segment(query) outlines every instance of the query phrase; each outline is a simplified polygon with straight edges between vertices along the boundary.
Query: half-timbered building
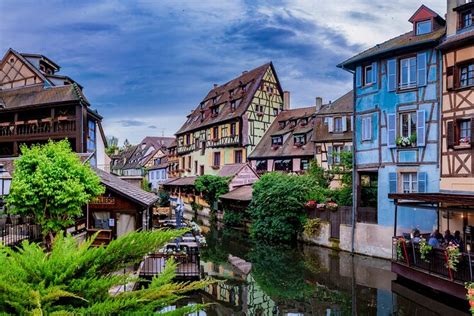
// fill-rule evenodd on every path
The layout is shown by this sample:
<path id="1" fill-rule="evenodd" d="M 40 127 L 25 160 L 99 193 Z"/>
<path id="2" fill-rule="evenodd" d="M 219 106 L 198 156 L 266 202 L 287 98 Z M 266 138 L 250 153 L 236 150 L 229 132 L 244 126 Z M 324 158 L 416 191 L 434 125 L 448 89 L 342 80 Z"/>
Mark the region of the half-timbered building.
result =
<path id="1" fill-rule="evenodd" d="M 353 91 L 350 91 L 333 102 L 323 105 L 322 98 L 316 98 L 316 105 L 314 133 L 312 138 L 314 143 L 315 157 L 317 163 L 326 170 L 333 171 L 334 177 L 331 183 L 331 187 L 338 187 L 341 185 L 339 172 L 341 164 L 341 152 L 352 152 L 353 98 Z"/>
<path id="2" fill-rule="evenodd" d="M 105 153 L 106 142 L 101 123 L 102 118 L 96 111 L 91 109 L 90 104 L 83 92 L 82 86 L 70 78 L 58 74 L 60 67 L 50 59 L 43 55 L 19 53 L 13 49 L 9 49 L 0 62 L 0 157 L 18 156 L 21 144 L 28 145 L 46 143 L 49 139 L 54 140 L 68 139 L 74 151 L 80 153 L 92 153 L 90 160 L 91 164 L 102 169 L 108 169 L 108 159 Z"/>
<path id="3" fill-rule="evenodd" d="M 222 85 L 215 85 L 197 107 L 188 116 L 186 121 L 176 134 L 177 138 L 177 151 L 180 158 L 180 173 L 186 176 L 208 174 L 218 174 L 221 167 L 227 164 L 244 163 L 279 113 L 284 109 L 284 95 L 272 63 L 267 63 L 253 70 L 244 72 L 236 78 Z"/>
<path id="4" fill-rule="evenodd" d="M 409 20 L 411 27 L 410 31 L 373 47 L 343 62 L 338 66 L 355 74 L 355 90 L 354 125 L 356 139 L 353 140 L 355 165 L 357 176 L 355 176 L 357 225 L 354 233 L 354 246 L 357 251 L 371 255 L 390 257 L 392 252 L 391 237 L 393 233 L 395 207 L 393 201 L 387 198 L 388 193 L 435 192 L 439 191 L 439 123 L 441 58 L 436 48 L 445 34 L 445 20 L 432 10 L 422 5 Z M 414 226 L 425 232 L 430 232 L 436 224 L 436 214 L 428 210 L 414 212 L 413 208 L 401 207 L 398 211 L 398 230 L 411 231 Z M 365 205 L 374 193 L 375 184 L 377 200 L 376 205 Z"/>

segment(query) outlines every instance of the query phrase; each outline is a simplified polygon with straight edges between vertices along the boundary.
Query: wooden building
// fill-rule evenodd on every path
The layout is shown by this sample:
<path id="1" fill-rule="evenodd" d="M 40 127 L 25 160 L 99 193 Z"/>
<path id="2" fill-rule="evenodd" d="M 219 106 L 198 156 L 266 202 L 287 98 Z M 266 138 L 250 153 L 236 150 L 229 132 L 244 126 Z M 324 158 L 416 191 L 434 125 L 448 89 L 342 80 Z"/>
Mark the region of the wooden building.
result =
<path id="1" fill-rule="evenodd" d="M 105 153 L 106 140 L 101 123 L 102 118 L 96 111 L 91 109 L 90 104 L 83 92 L 82 86 L 70 78 L 58 74 L 60 67 L 50 59 L 43 55 L 19 53 L 10 48 L 0 62 L 0 157 L 18 156 L 20 145 L 24 144 L 29 145 L 46 142 L 50 139 L 57 140 L 68 139 L 73 150 L 78 153 L 90 153 L 94 155 L 90 158 L 91 164 L 105 170 L 108 168 L 108 158 Z"/>
<path id="2" fill-rule="evenodd" d="M 314 159 L 315 152 L 313 132 L 315 122 L 316 106 L 301 108 L 284 110 L 279 114 L 255 148 L 249 157 L 252 167 L 260 174 L 273 171 L 278 171 L 290 173 L 293 172 L 298 173 L 303 172 L 309 167 L 310 161 Z"/>
<path id="3" fill-rule="evenodd" d="M 341 164 L 341 152 L 352 152 L 353 102 L 353 91 L 350 91 L 333 102 L 323 105 L 322 98 L 316 98 L 316 105 L 314 133 L 312 139 L 314 143 L 315 157 L 318 164 L 326 170 L 335 171 Z M 330 187 L 339 187 L 341 184 L 339 175 L 335 174 Z"/>
<path id="4" fill-rule="evenodd" d="M 227 164 L 246 163 L 249 156 L 279 113 L 284 109 L 284 95 L 272 63 L 267 63 L 253 70 L 244 72 L 236 78 L 222 85 L 215 85 L 197 107 L 188 116 L 186 121 L 176 134 L 177 138 L 177 152 L 180 158 L 179 172 L 184 176 L 210 174 L 218 174 L 221 167 Z"/>

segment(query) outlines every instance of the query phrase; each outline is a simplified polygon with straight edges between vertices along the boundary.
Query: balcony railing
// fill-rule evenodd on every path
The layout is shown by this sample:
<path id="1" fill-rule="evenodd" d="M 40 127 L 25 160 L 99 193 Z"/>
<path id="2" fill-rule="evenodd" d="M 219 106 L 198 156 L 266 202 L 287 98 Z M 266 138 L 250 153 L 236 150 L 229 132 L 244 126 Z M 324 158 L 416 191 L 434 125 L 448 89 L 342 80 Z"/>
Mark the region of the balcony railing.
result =
<path id="1" fill-rule="evenodd" d="M 22 241 L 27 240 L 31 242 L 41 240 L 41 229 L 40 225 L 34 224 L 31 220 L 27 218 L 13 217 L 13 216 L 9 218 L 3 215 L 0 219 L 0 243 L 6 246 L 14 247 L 20 245 Z"/>
<path id="2" fill-rule="evenodd" d="M 56 133 L 67 133 L 76 131 L 76 123 L 74 118 L 70 117 L 65 117 L 61 118 L 58 118 L 54 120 L 50 119 L 46 119 L 23 121 L 17 121 L 13 123 L 6 122 L 0 124 L 0 137 L 4 137 L 6 136 L 10 137 L 15 136 L 46 135 Z"/>
<path id="3" fill-rule="evenodd" d="M 460 253 L 459 262 L 454 270 L 448 267 L 448 257 L 445 249 L 441 248 L 434 248 L 426 255 L 425 260 L 421 258 L 420 248 L 419 244 L 407 241 L 401 238 L 393 238 L 392 261 L 397 263 L 433 276 L 449 280 L 458 283 L 464 284 L 464 282 L 473 281 L 473 275 L 474 271 L 472 265 L 474 256 L 467 253 Z"/>
<path id="4" fill-rule="evenodd" d="M 176 274 L 176 279 L 198 279 L 200 276 L 200 260 L 198 252 L 190 252 L 186 253 L 179 253 L 175 254 L 159 253 L 151 254 L 145 258 L 140 267 L 140 277 L 149 277 L 161 274 L 164 270 L 167 260 L 171 258 L 177 263 Z"/>

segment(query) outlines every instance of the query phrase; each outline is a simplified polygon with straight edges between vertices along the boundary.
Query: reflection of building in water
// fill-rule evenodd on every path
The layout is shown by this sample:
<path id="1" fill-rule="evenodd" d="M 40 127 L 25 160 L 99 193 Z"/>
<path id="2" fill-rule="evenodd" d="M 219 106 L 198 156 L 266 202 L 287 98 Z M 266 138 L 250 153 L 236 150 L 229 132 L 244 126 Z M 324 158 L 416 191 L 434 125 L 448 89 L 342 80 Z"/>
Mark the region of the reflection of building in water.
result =
<path id="1" fill-rule="evenodd" d="M 270 315 L 277 315 L 278 311 L 275 301 L 263 291 L 250 273 L 246 278 L 247 284 L 247 315 L 265 316 Z"/>

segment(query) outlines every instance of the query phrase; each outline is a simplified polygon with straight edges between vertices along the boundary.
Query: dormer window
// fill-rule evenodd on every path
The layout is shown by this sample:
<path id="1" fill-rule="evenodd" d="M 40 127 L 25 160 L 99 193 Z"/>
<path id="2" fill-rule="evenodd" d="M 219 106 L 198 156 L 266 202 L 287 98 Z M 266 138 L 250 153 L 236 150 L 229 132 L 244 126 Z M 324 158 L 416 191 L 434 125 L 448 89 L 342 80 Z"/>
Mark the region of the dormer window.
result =
<path id="1" fill-rule="evenodd" d="M 282 145 L 283 143 L 283 138 L 280 134 L 279 136 L 272 136 L 272 145 L 275 146 Z"/>
<path id="2" fill-rule="evenodd" d="M 241 102 L 241 99 L 239 99 L 231 101 L 231 111 L 235 111 L 239 106 Z"/>
<path id="3" fill-rule="evenodd" d="M 217 106 L 215 106 L 211 108 L 211 116 L 214 117 L 218 116 L 219 112 L 219 107 Z"/>
<path id="4" fill-rule="evenodd" d="M 427 20 L 425 21 L 421 21 L 416 23 L 416 35 L 420 35 L 427 34 L 432 32 L 432 22 L 431 20 Z"/>
<path id="5" fill-rule="evenodd" d="M 307 125 L 308 123 L 308 119 L 307 118 L 303 118 L 302 120 L 301 118 L 301 122 L 300 125 L 303 126 Z"/>
<path id="6" fill-rule="evenodd" d="M 290 127 L 295 127 L 297 124 L 297 120 L 291 120 L 290 123 Z"/>
<path id="7" fill-rule="evenodd" d="M 285 128 L 285 124 L 286 125 L 284 121 L 280 121 L 282 122 L 279 122 L 279 128 L 281 129 Z"/>
<path id="8" fill-rule="evenodd" d="M 294 135 L 294 144 L 298 146 L 300 146 L 306 144 L 306 135 L 304 134 L 297 134 L 299 135 Z"/>
<path id="9" fill-rule="evenodd" d="M 459 27 L 460 29 L 467 28 L 473 25 L 473 17 L 472 10 L 467 10 L 469 11 L 464 11 L 460 13 L 460 18 Z"/>

